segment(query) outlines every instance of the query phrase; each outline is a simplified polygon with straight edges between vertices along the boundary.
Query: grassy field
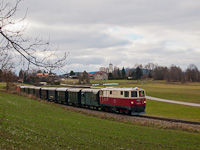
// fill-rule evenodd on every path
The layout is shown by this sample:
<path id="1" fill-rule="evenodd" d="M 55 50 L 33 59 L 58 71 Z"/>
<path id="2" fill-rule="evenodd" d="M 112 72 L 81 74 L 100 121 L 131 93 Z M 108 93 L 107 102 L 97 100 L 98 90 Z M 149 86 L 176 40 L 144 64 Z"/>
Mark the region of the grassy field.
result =
<path id="1" fill-rule="evenodd" d="M 33 100 L 20 96 L 4 93 L 0 93 L 0 149 L 89 149 L 117 149 L 121 150 L 124 149 L 180 149 L 195 150 L 199 149 L 200 133 L 164 129 L 159 129 L 155 127 L 148 127 L 113 121 L 102 119 L 95 117 L 87 116 L 83 114 L 69 111 L 63 106 Z"/>
<path id="2" fill-rule="evenodd" d="M 184 120 L 195 121 L 200 122 L 200 109 L 199 107 L 195 107 L 180 105 L 167 103 L 155 101 L 147 100 L 146 111 L 146 115 L 153 116 L 169 118 L 179 119 Z"/>

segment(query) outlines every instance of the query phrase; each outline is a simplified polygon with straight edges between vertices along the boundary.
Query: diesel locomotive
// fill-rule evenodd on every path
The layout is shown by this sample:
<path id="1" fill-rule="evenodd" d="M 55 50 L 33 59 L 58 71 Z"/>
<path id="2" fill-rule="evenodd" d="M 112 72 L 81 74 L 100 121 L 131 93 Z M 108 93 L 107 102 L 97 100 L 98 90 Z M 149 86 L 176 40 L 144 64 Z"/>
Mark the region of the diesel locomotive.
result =
<path id="1" fill-rule="evenodd" d="M 111 87 L 95 89 L 89 88 L 77 88 L 45 87 L 21 86 L 17 86 L 17 91 L 26 93 L 27 94 L 31 94 L 39 98 L 53 102 L 58 103 L 80 107 L 90 108 L 100 110 L 114 112 L 123 113 L 133 115 L 138 115 L 145 114 L 146 100 L 145 94 L 145 90 L 137 87 L 133 88 L 125 88 Z"/>

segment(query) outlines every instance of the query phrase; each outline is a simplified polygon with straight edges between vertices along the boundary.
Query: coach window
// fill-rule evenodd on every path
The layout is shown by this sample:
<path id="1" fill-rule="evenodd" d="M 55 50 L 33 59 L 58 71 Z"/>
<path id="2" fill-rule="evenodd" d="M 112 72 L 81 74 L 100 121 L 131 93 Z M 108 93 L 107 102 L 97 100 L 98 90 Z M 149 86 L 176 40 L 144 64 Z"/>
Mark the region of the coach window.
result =
<path id="1" fill-rule="evenodd" d="M 129 92 L 127 91 L 124 92 L 124 97 L 129 97 Z"/>
<path id="2" fill-rule="evenodd" d="M 131 91 L 131 97 L 137 97 L 137 91 Z"/>
<path id="3" fill-rule="evenodd" d="M 123 95 L 123 91 L 121 91 L 121 95 Z"/>
<path id="4" fill-rule="evenodd" d="M 112 91 L 110 91 L 110 95 L 112 95 Z"/>

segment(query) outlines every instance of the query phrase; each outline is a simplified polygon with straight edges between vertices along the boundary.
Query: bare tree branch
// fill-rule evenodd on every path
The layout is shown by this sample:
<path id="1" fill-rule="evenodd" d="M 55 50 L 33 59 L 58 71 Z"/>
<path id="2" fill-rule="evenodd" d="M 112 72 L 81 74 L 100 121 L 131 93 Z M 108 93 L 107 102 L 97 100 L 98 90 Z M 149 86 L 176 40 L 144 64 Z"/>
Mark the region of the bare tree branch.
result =
<path id="1" fill-rule="evenodd" d="M 24 38 L 23 34 L 27 26 L 23 24 L 24 20 L 26 17 L 27 12 L 25 12 L 25 16 L 18 20 L 13 19 L 18 10 L 19 3 L 23 0 L 17 0 L 14 6 L 10 3 L 6 3 L 4 4 L 2 0 L 0 3 L 0 46 L 1 44 L 0 49 L 1 53 L 11 53 L 17 52 L 21 58 L 21 62 L 27 66 L 31 65 L 44 68 L 50 70 L 61 68 L 65 66 L 67 62 L 66 61 L 68 54 L 69 53 L 64 52 L 61 59 L 58 55 L 58 49 L 54 50 L 50 50 L 50 46 L 49 41 L 45 42 L 42 39 L 38 38 L 38 37 L 32 40 L 31 38 Z M 13 27 L 17 25 L 17 29 Z M 38 55 L 42 56 L 43 54 L 43 57 L 38 57 Z"/>

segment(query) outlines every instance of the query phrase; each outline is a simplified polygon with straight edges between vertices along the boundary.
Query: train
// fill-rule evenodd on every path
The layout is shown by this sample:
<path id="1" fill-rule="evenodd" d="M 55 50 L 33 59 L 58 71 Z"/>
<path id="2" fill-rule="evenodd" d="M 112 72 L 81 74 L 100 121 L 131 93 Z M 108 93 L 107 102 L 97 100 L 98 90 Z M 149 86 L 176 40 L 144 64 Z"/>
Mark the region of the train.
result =
<path id="1" fill-rule="evenodd" d="M 97 89 L 89 88 L 77 88 L 55 87 L 43 87 L 27 86 L 23 86 L 19 85 L 16 87 L 18 92 L 27 93 L 25 94 L 30 94 L 41 99 L 57 103 L 79 107 L 87 108 L 105 111 L 112 112 L 117 112 L 123 114 L 134 115 L 138 115 L 145 114 L 146 102 L 146 95 L 145 90 L 137 87 L 131 88 L 109 87 L 101 88 Z"/>

